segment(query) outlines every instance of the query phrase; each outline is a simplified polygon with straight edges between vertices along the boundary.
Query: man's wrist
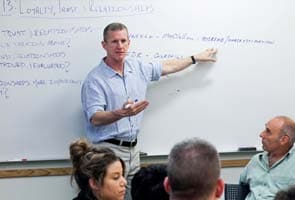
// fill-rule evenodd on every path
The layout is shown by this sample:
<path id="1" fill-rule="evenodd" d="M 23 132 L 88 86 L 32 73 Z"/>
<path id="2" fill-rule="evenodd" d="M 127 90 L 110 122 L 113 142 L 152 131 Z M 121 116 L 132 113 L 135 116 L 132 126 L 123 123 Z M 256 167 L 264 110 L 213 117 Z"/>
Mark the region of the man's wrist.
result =
<path id="1" fill-rule="evenodd" d="M 111 111 L 111 112 L 116 119 L 117 120 L 122 119 L 120 118 L 127 117 L 125 115 L 121 110 L 120 108 L 119 110 L 117 110 Z"/>
<path id="2" fill-rule="evenodd" d="M 196 64 L 196 60 L 194 56 L 191 56 L 192 64 Z"/>

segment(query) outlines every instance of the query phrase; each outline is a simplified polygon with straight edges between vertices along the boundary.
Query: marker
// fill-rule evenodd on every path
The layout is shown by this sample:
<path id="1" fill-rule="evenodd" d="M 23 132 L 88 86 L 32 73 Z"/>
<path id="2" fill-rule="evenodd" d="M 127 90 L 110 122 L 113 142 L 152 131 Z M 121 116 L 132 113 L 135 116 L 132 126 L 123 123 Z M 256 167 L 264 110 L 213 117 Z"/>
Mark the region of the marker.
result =
<path id="1" fill-rule="evenodd" d="M 127 109 L 131 107 L 132 105 L 138 101 L 138 99 L 135 99 L 133 103 L 130 103 L 124 106 L 126 107 L 123 108 Z"/>
<path id="2" fill-rule="evenodd" d="M 20 158 L 22 159 L 16 159 L 6 160 L 9 162 L 24 162 L 29 160 L 25 158 Z"/>
<path id="3" fill-rule="evenodd" d="M 240 147 L 239 146 L 238 151 L 256 151 L 257 150 L 256 147 Z"/>

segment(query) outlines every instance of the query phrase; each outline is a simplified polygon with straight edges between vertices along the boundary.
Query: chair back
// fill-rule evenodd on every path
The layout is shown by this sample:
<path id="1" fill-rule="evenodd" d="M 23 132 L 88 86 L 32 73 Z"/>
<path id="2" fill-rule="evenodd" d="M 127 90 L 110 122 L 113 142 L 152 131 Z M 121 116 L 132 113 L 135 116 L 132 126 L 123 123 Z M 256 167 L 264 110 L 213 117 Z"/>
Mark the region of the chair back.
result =
<path id="1" fill-rule="evenodd" d="M 250 191 L 249 186 L 250 185 L 242 183 L 240 184 L 225 184 L 224 193 L 224 199 L 227 200 L 244 200 Z"/>
<path id="2" fill-rule="evenodd" d="M 239 184 L 225 184 L 224 193 L 224 199 L 227 200 L 238 200 L 239 194 Z"/>

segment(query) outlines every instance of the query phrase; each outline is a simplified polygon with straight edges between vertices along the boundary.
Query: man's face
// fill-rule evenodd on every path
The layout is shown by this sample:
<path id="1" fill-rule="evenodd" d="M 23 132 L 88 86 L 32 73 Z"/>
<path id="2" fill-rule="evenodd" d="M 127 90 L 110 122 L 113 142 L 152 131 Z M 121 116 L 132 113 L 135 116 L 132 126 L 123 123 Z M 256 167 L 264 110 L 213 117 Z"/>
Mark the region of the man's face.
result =
<path id="1" fill-rule="evenodd" d="M 107 58 L 115 62 L 123 62 L 124 58 L 125 58 L 129 48 L 130 42 L 128 38 L 128 34 L 125 28 L 124 30 L 108 31 L 108 33 L 106 39 L 106 41 L 103 41 L 102 44 L 103 48 L 106 50 L 107 54 Z"/>
<path id="2" fill-rule="evenodd" d="M 281 147 L 282 145 L 281 140 L 282 136 L 280 132 L 281 128 L 283 125 L 283 120 L 282 120 L 278 118 L 275 118 L 266 123 L 265 128 L 260 134 L 260 136 L 262 139 L 262 141 L 263 149 L 268 152 L 271 153 L 275 151 Z"/>

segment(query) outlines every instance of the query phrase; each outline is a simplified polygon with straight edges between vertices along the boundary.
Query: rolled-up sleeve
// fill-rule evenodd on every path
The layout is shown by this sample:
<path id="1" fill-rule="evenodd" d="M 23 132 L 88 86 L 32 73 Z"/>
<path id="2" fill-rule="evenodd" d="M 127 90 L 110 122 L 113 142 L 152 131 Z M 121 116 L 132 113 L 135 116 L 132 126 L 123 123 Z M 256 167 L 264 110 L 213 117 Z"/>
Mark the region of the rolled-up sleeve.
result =
<path id="1" fill-rule="evenodd" d="M 162 72 L 162 64 L 160 62 L 156 61 L 157 62 L 140 62 L 139 64 L 141 71 L 141 72 L 145 78 L 147 82 L 154 81 L 156 81 L 160 79 Z"/>
<path id="2" fill-rule="evenodd" d="M 87 119 L 90 120 L 95 113 L 99 111 L 103 111 L 105 107 L 106 103 L 106 102 L 103 91 L 99 85 L 100 84 L 95 84 L 94 82 L 89 80 L 84 83 L 82 87 L 81 98 L 82 96 L 82 107 Z"/>

